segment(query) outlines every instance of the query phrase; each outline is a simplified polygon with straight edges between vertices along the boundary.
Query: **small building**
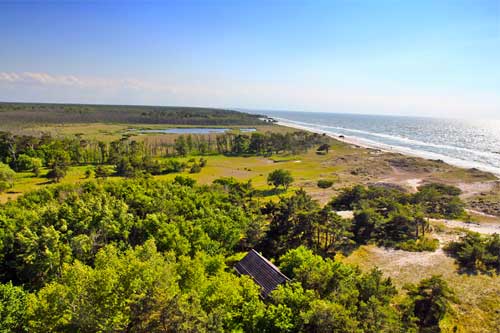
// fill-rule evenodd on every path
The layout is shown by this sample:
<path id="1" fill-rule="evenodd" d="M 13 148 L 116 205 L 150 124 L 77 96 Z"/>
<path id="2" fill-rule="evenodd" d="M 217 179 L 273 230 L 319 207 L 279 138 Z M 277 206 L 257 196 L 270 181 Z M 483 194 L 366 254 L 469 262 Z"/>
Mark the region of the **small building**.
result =
<path id="1" fill-rule="evenodd" d="M 291 280 L 286 276 L 273 264 L 252 248 L 244 258 L 235 265 L 235 270 L 241 275 L 249 275 L 261 288 L 261 296 L 265 298 L 275 289 L 281 284 Z"/>

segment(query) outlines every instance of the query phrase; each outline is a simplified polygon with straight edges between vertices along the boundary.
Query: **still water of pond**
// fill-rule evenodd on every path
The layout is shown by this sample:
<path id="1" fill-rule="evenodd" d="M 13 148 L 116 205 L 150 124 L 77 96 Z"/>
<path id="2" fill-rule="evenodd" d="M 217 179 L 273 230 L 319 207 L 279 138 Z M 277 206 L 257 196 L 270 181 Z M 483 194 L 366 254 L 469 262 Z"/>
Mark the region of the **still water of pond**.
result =
<path id="1" fill-rule="evenodd" d="M 154 133 L 175 134 L 203 134 L 220 133 L 224 133 L 231 130 L 230 128 L 203 128 L 187 127 L 185 128 L 177 128 L 157 129 L 141 130 L 140 133 Z M 253 132 L 257 130 L 254 128 L 240 128 L 239 131 L 244 132 Z"/>

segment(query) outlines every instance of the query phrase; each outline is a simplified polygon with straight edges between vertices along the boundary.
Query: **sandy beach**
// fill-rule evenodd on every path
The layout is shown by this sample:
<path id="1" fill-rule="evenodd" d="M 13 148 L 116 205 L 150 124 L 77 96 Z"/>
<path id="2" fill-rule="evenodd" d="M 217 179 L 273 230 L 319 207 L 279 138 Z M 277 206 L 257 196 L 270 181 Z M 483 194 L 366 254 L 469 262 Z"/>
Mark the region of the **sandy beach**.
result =
<path id="1" fill-rule="evenodd" d="M 465 161 L 455 158 L 425 151 L 418 151 L 410 148 L 397 146 L 392 146 L 382 143 L 350 136 L 338 134 L 333 134 L 323 130 L 316 129 L 279 119 L 275 119 L 277 120 L 276 124 L 288 127 L 307 131 L 320 134 L 324 134 L 335 139 L 352 145 L 369 149 L 375 149 L 381 151 L 395 153 L 400 153 L 409 156 L 433 160 L 441 160 L 456 167 L 468 169 L 475 168 L 486 172 L 490 172 L 500 179 L 500 168 L 491 167 L 487 167 L 481 164 L 469 161 Z"/>

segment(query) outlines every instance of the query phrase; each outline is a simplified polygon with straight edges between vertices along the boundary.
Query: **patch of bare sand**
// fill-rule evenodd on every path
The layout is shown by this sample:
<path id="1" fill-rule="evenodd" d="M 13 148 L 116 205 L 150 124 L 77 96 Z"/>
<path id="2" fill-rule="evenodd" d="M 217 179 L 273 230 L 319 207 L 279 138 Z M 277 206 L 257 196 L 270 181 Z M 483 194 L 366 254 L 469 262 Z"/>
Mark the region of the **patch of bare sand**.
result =
<path id="1" fill-rule="evenodd" d="M 431 219 L 431 221 L 442 222 L 446 226 L 450 228 L 457 228 L 469 230 L 477 233 L 490 235 L 495 233 L 500 234 L 500 223 L 468 223 L 461 221 L 456 220 L 436 219 Z"/>
<path id="2" fill-rule="evenodd" d="M 487 181 L 483 182 L 478 182 L 468 183 L 462 182 L 457 184 L 456 187 L 457 186 L 461 189 L 463 193 L 461 197 L 466 198 L 482 193 L 489 192 L 494 190 L 498 183 L 497 181 Z"/>
<path id="3" fill-rule="evenodd" d="M 369 245 L 358 249 L 357 257 L 362 252 L 362 257 L 367 259 L 362 263 L 358 262 L 359 258 L 353 263 L 358 264 L 365 268 L 371 269 L 377 267 L 381 268 L 387 276 L 391 277 L 400 288 L 406 283 L 416 283 L 422 279 L 427 278 L 434 274 L 445 274 L 456 270 L 454 259 L 448 256 L 440 249 L 433 252 L 410 252 L 380 247 Z M 347 262 L 350 261 L 348 257 Z"/>
<path id="4" fill-rule="evenodd" d="M 349 210 L 345 210 L 347 211 L 337 211 L 335 212 L 343 218 L 348 219 L 352 219 L 354 216 L 354 212 Z"/>

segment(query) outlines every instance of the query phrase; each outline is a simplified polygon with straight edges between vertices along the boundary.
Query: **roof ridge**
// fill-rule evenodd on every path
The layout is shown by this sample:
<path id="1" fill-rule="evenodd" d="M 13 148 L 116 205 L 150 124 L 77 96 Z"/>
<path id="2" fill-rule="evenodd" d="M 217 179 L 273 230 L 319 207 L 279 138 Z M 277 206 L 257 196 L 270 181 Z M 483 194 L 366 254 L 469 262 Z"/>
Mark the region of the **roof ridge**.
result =
<path id="1" fill-rule="evenodd" d="M 256 254 L 262 259 L 278 273 L 287 280 L 289 281 L 290 279 L 283 273 L 282 273 L 280 269 L 269 260 L 259 253 L 259 252 L 252 248 L 251 251 L 252 252 L 253 252 Z"/>

